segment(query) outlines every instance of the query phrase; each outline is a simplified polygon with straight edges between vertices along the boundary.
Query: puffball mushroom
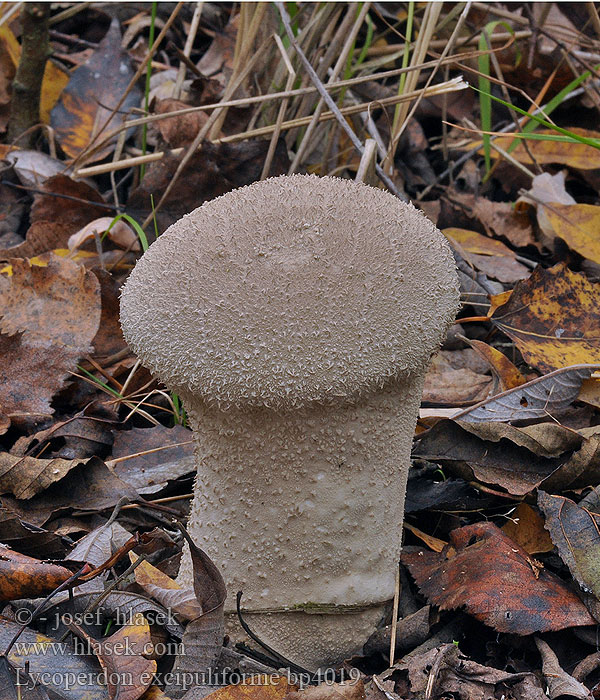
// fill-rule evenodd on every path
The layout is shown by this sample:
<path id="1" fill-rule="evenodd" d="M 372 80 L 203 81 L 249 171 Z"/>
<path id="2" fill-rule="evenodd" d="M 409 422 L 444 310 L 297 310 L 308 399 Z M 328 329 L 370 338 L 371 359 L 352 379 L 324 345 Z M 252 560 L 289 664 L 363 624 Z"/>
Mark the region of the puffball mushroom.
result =
<path id="1" fill-rule="evenodd" d="M 211 200 L 173 224 L 140 259 L 121 292 L 121 321 L 126 340 L 148 369 L 183 398 L 195 436 L 198 471 L 188 530 L 221 569 L 229 591 L 225 609 L 234 638 L 242 636 L 235 618 L 235 593 L 243 591 L 242 605 L 248 625 L 259 637 L 289 659 L 313 670 L 358 652 L 383 615 L 393 595 L 401 541 L 405 489 L 425 370 L 458 309 L 458 284 L 453 257 L 444 237 L 422 213 L 383 190 L 339 178 L 293 175 L 264 180 Z M 191 584 L 191 560 L 184 554 L 179 582 Z"/>

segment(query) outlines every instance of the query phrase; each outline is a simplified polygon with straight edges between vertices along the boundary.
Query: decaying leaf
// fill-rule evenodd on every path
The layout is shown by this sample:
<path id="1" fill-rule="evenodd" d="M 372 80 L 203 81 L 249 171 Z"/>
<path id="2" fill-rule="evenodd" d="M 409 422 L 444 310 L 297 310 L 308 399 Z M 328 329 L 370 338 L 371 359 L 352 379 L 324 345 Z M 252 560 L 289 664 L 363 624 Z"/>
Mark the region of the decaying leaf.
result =
<path id="1" fill-rule="evenodd" d="M 525 495 L 541 484 L 563 464 L 581 444 L 581 437 L 556 424 L 548 423 L 521 428 L 499 423 L 461 423 L 449 420 L 442 420 L 420 438 L 413 450 L 413 456 L 436 461 L 448 466 L 451 472 L 469 481 L 475 478 L 484 483 L 502 487 L 509 493 L 516 496 Z"/>
<path id="2" fill-rule="evenodd" d="M 193 579 L 195 596 L 202 610 L 202 615 L 188 623 L 182 641 L 183 653 L 177 655 L 173 669 L 175 676 L 185 674 L 201 672 L 215 667 L 221 654 L 224 631 L 224 605 L 227 594 L 224 580 L 219 570 L 206 553 L 195 545 L 186 533 L 184 533 L 190 550 L 193 567 Z M 166 692 L 173 697 L 180 697 L 185 690 L 174 682 L 166 687 Z"/>
<path id="3" fill-rule="evenodd" d="M 590 693 L 586 686 L 581 683 L 563 669 L 560 664 L 558 658 L 550 646 L 543 640 L 536 637 L 535 642 L 542 658 L 542 672 L 545 680 L 548 686 L 548 694 L 551 700 L 568 697 L 583 700 L 590 698 Z"/>
<path id="4" fill-rule="evenodd" d="M 4 545 L 0 545 L 0 602 L 23 598 L 36 597 L 48 594 L 72 576 L 72 572 L 61 566 L 44 562 L 11 550 Z"/>
<path id="5" fill-rule="evenodd" d="M 202 613 L 202 608 L 192 589 L 184 589 L 172 579 L 147 561 L 143 561 L 135 570 L 135 579 L 138 585 L 149 595 L 184 620 L 192 620 L 198 618 Z M 137 556 L 133 553 L 128 554 L 132 562 L 137 561 Z"/>
<path id="6" fill-rule="evenodd" d="M 548 236 L 552 234 L 564 240 L 570 248 L 578 253 L 583 257 L 596 263 L 600 263 L 600 242 L 597 233 L 600 227 L 600 207 L 588 204 L 563 204 L 554 203 L 543 206 L 545 220 L 547 224 L 545 232 Z"/>
<path id="7" fill-rule="evenodd" d="M 515 510 L 511 513 L 507 522 L 502 528 L 506 535 L 522 547 L 529 554 L 534 554 L 545 553 L 553 550 L 554 546 L 552 541 L 547 531 L 544 526 L 544 520 L 537 511 L 526 503 L 520 503 Z"/>
<path id="8" fill-rule="evenodd" d="M 527 267 L 515 259 L 515 254 L 504 244 L 498 240 L 473 231 L 459 228 L 445 228 L 442 233 L 452 242 L 460 246 L 461 253 L 465 259 L 475 267 L 483 272 L 488 276 L 506 283 L 512 283 L 528 277 L 530 272 Z"/>
<path id="9" fill-rule="evenodd" d="M 117 522 L 108 522 L 98 527 L 80 539 L 69 554 L 69 559 L 76 561 L 86 562 L 94 567 L 98 567 L 106 561 L 121 547 L 131 538 L 131 534 Z"/>
<path id="10" fill-rule="evenodd" d="M 524 146 L 523 140 L 519 139 L 517 145 L 511 152 L 511 156 L 520 162 L 529 165 L 533 164 L 532 154 L 538 164 L 557 164 L 566 165 L 574 169 L 589 170 L 600 168 L 600 150 L 584 143 L 560 141 L 541 138 L 540 140 L 527 140 L 527 150 Z M 600 139 L 600 132 L 590 130 L 577 127 L 563 127 L 580 136 L 592 139 Z M 494 139 L 494 143 L 506 151 L 514 140 L 512 136 L 499 136 Z M 555 131 L 547 129 L 539 129 L 535 132 L 541 136 L 558 136 Z M 472 148 L 476 143 L 465 144 L 464 148 Z M 492 149 L 492 157 L 500 157 L 497 153 Z"/>
<path id="11" fill-rule="evenodd" d="M 600 363 L 600 284 L 591 282 L 583 274 L 571 271 L 562 262 L 548 269 L 538 266 L 528 279 L 517 283 L 508 301 L 495 310 L 491 319 L 493 324 L 513 340 L 529 364 L 545 373 L 574 365 Z"/>
<path id="12" fill-rule="evenodd" d="M 15 422 L 26 423 L 40 416 L 47 416 L 52 413 L 51 398 L 62 386 L 70 371 L 74 371 L 79 358 L 91 349 L 91 342 L 98 329 L 100 318 L 100 297 L 99 286 L 95 276 L 74 262 L 50 254 L 36 266 L 24 259 L 13 259 L 0 278 L 0 408 Z"/>
<path id="13" fill-rule="evenodd" d="M 139 241 L 132 228 L 123 220 L 119 220 L 111 227 L 114 218 L 108 217 L 101 217 L 88 223 L 81 229 L 69 237 L 67 244 L 70 251 L 75 250 L 81 247 L 89 241 L 93 241 L 96 236 L 101 241 L 105 236 L 111 241 L 122 248 L 130 250 L 140 251 L 141 249 Z"/>
<path id="14" fill-rule="evenodd" d="M 527 380 L 509 359 L 505 355 L 495 348 L 479 340 L 463 338 L 475 351 L 479 355 L 487 361 L 499 385 L 501 393 L 503 392 L 525 384 Z"/>
<path id="15" fill-rule="evenodd" d="M 21 625 L 0 616 L 0 648 L 5 649 L 18 631 L 22 631 L 19 637 L 19 646 L 14 645 L 8 655 L 11 664 L 22 669 L 27 665 L 30 674 L 38 679 L 41 686 L 49 692 L 52 697 L 68 700 L 107 700 L 106 686 L 100 683 L 101 668 L 93 657 L 77 653 L 70 644 L 61 644 L 60 653 L 56 653 L 58 638 L 46 636 L 28 628 L 22 630 Z"/>
<path id="16" fill-rule="evenodd" d="M 402 557 L 423 594 L 433 603 L 444 609 L 453 609 L 464 606 L 467 612 L 498 631 L 522 635 L 563 629 L 577 626 L 595 624 L 594 620 L 578 597 L 556 576 L 530 557 L 525 550 L 506 536 L 501 530 L 491 523 L 479 523 L 451 531 L 449 545 L 440 553 L 424 551 L 405 552 Z"/>
<path id="17" fill-rule="evenodd" d="M 100 129 L 110 120 L 101 138 L 122 124 L 129 109 L 139 105 L 141 93 L 136 85 L 129 93 L 120 109 L 115 114 L 113 111 L 134 74 L 128 54 L 121 48 L 121 34 L 118 20 L 114 18 L 106 35 L 91 57 L 72 74 L 69 81 L 51 115 L 51 122 L 62 148 L 69 157 L 75 158 L 88 147 Z M 116 138 L 88 158 L 88 162 L 100 160 L 112 153 Z"/>
<path id="18" fill-rule="evenodd" d="M 578 365 L 557 370 L 491 397 L 454 416 L 465 423 L 524 421 L 558 416 L 578 398 L 582 382 L 591 376 L 597 365 Z"/>
<path id="19" fill-rule="evenodd" d="M 42 492 L 52 484 L 64 478 L 69 471 L 80 464 L 84 464 L 89 460 L 70 459 L 42 459 L 26 456 L 16 456 L 6 452 L 0 452 L 0 494 L 12 493 L 18 499 L 28 499 Z"/>
<path id="20" fill-rule="evenodd" d="M 562 559 L 569 568 L 573 576 L 585 591 L 592 593 L 600 599 L 600 515 L 593 513 L 569 499 L 562 496 L 548 494 L 543 491 L 538 492 L 538 503 L 545 515 L 545 525 Z"/>

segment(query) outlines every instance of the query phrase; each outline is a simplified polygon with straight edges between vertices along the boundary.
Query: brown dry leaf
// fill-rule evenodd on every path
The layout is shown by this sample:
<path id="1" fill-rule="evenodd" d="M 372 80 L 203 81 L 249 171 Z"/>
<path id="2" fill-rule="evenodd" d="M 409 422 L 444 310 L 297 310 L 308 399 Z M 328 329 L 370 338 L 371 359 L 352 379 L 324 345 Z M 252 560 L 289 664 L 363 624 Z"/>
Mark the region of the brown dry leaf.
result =
<path id="1" fill-rule="evenodd" d="M 202 615 L 189 622 L 182 639 L 182 647 L 184 652 L 177 655 L 173 668 L 174 677 L 185 677 L 185 674 L 204 672 L 215 667 L 221 654 L 224 635 L 224 605 L 227 594 L 225 583 L 219 569 L 206 553 L 195 545 L 188 534 L 184 532 L 185 538 L 189 547 L 193 566 L 193 583 L 195 596 L 202 610 Z M 166 687 L 167 694 L 178 696 L 182 691 L 174 682 Z"/>
<path id="2" fill-rule="evenodd" d="M 426 374 L 422 399 L 424 403 L 451 405 L 462 405 L 482 400 L 488 396 L 492 381 L 490 376 L 473 370 L 454 361 L 454 355 L 461 351 L 441 351 L 434 356 Z"/>
<path id="3" fill-rule="evenodd" d="M 426 544 L 432 551 L 441 552 L 448 543 L 445 541 L 430 535 L 426 533 L 406 521 L 403 524 L 403 528 L 409 531 Z"/>
<path id="4" fill-rule="evenodd" d="M 132 534 L 116 521 L 114 522 L 108 522 L 96 528 L 79 540 L 69 554 L 69 559 L 75 561 L 88 563 L 95 568 L 99 567 L 106 561 L 130 540 Z"/>
<path id="5" fill-rule="evenodd" d="M 527 552 L 491 523 L 479 523 L 454 530 L 450 533 L 450 544 L 440 553 L 424 551 L 402 553 L 402 560 L 408 567 L 423 594 L 433 603 L 444 609 L 455 609 L 464 606 L 467 612 L 497 631 L 521 635 L 595 624 L 594 620 L 578 597 L 556 576 L 530 557 Z"/>
<path id="6" fill-rule="evenodd" d="M 67 241 L 69 235 L 60 222 L 55 222 L 45 220 L 32 223 L 29 228 L 26 234 L 26 240 L 23 242 L 8 248 L 0 249 L 0 259 L 5 260 L 12 258 L 30 258 L 42 254 L 51 250 L 66 248 Z"/>
<path id="7" fill-rule="evenodd" d="M 523 247 L 529 245 L 536 245 L 532 227 L 528 216 L 521 213 L 508 202 L 497 202 L 468 193 L 463 193 L 451 190 L 451 201 L 461 205 L 462 209 L 481 223 L 489 237 L 504 237 L 515 247 Z"/>
<path id="8" fill-rule="evenodd" d="M 23 629 L 21 625 L 5 618 L 0 617 L 0 647 L 4 650 L 19 631 L 19 645 L 13 645 L 8 655 L 10 663 L 23 669 L 27 664 L 31 674 L 36 676 L 41 687 L 53 698 L 59 698 L 63 700 L 107 700 L 106 686 L 98 682 L 101 670 L 96 660 L 92 657 L 76 653 L 68 644 L 62 645 L 60 653 L 56 653 L 57 639 L 45 635 L 28 628 Z M 78 679 L 75 686 L 73 679 Z"/>
<path id="9" fill-rule="evenodd" d="M 536 268 L 528 279 L 517 283 L 507 303 L 497 308 L 491 317 L 492 323 L 514 341 L 528 364 L 543 372 L 583 364 L 600 363 L 600 284 L 590 282 L 585 275 L 569 270 L 563 262 L 549 269 Z"/>
<path id="10" fill-rule="evenodd" d="M 98 331 L 92 341 L 95 357 L 108 357 L 124 350 L 127 346 L 123 337 L 119 319 L 119 300 L 120 286 L 117 280 L 104 269 L 94 269 L 94 273 L 100 283 L 101 299 L 101 318 Z"/>
<path id="11" fill-rule="evenodd" d="M 304 689 L 287 693 L 286 700 L 364 700 L 365 696 L 364 682 L 360 679 L 357 681 L 351 680 L 339 683 L 323 683 L 317 686 L 310 686 Z"/>
<path id="12" fill-rule="evenodd" d="M 84 464 L 89 460 L 71 459 L 40 459 L 29 456 L 20 457 L 4 452 L 0 452 L 0 494 L 12 493 L 18 499 L 28 499 L 44 491 L 52 484 L 62 479 L 72 469 L 80 464 Z"/>
<path id="13" fill-rule="evenodd" d="M 122 248 L 129 250 L 140 251 L 141 249 L 138 237 L 130 226 L 123 220 L 119 220 L 111 227 L 114 219 L 111 217 L 100 217 L 88 223 L 82 228 L 70 236 L 67 242 L 67 246 L 70 251 L 76 250 L 84 245 L 89 241 L 93 241 L 97 237 L 101 239 L 107 238 L 114 243 Z"/>
<path id="14" fill-rule="evenodd" d="M 123 497 L 132 502 L 140 501 L 140 497 L 133 487 L 112 474 L 99 458 L 93 457 L 84 464 L 82 463 L 70 470 L 66 477 L 60 481 L 51 485 L 42 493 L 27 500 L 20 500 L 8 495 L 2 496 L 0 500 L 4 507 L 20 516 L 23 520 L 34 525 L 42 526 L 55 513 L 76 509 L 80 511 L 96 511 L 114 507 Z"/>
<path id="15" fill-rule="evenodd" d="M 152 682 L 157 668 L 156 661 L 144 657 L 144 655 L 151 655 L 153 646 L 150 633 L 150 627 L 142 613 L 138 612 L 133 616 L 131 623 L 122 627 L 109 637 L 100 641 L 93 638 L 79 625 L 74 624 L 70 626 L 94 653 L 106 674 L 109 700 L 138 700 L 146 691 Z"/>
<path id="16" fill-rule="evenodd" d="M 72 572 L 64 567 L 44 562 L 14 551 L 4 545 L 0 545 L 0 601 L 4 602 L 16 599 L 43 596 L 52 591 L 72 576 Z"/>
<path id="17" fill-rule="evenodd" d="M 101 138 L 122 124 L 130 109 L 139 105 L 142 92 L 136 86 L 130 91 L 117 113 L 113 115 L 113 109 L 119 101 L 134 74 L 128 54 L 121 47 L 121 34 L 118 20 L 114 18 L 107 33 L 90 58 L 72 73 L 68 84 L 62 92 L 60 99 L 52 111 L 51 122 L 63 150 L 71 158 L 76 158 L 89 146 L 98 131 L 110 120 Z M 116 140 L 116 135 L 110 142 L 85 161 L 92 162 L 103 159 L 113 151 Z"/>
<path id="18" fill-rule="evenodd" d="M 49 60 L 46 64 L 41 90 L 40 103 L 40 113 L 41 121 L 47 125 L 50 121 L 50 114 L 61 93 L 69 81 L 69 74 L 60 69 L 55 63 Z M 21 48 L 17 40 L 6 23 L 0 27 L 0 54 L 5 52 L 9 55 L 15 69 L 19 62 L 21 54 Z"/>
<path id="19" fill-rule="evenodd" d="M 505 245 L 500 241 L 470 230 L 459 228 L 446 228 L 441 232 L 451 241 L 458 245 L 463 256 L 468 262 L 488 276 L 505 283 L 513 283 L 529 276 L 531 270 L 515 259 L 515 254 Z"/>
<path id="20" fill-rule="evenodd" d="M 568 465 L 572 455 L 578 455 L 581 447 L 586 444 L 577 434 L 555 423 L 546 423 L 519 428 L 501 423 L 461 423 L 449 420 L 441 420 L 419 439 L 413 450 L 413 456 L 443 463 L 451 472 L 471 482 L 474 478 L 484 483 L 501 487 L 512 495 L 521 496 L 528 494 L 564 465 Z"/>
<path id="21" fill-rule="evenodd" d="M 35 194 L 30 216 L 32 224 L 39 221 L 60 222 L 67 236 L 73 234 L 94 219 L 105 216 L 113 208 L 106 206 L 98 191 L 85 182 L 75 181 L 63 174 L 59 174 L 47 179 L 40 188 L 43 192 Z"/>
<path id="22" fill-rule="evenodd" d="M 143 561 L 135 570 L 134 574 L 136 582 L 148 595 L 185 620 L 192 620 L 199 617 L 202 613 L 202 608 L 195 596 L 193 589 L 184 589 L 172 579 L 147 561 Z M 133 564 L 138 558 L 133 552 L 128 553 Z"/>
<path id="23" fill-rule="evenodd" d="M 495 348 L 479 340 L 464 338 L 465 341 L 483 358 L 488 362 L 491 369 L 499 384 L 500 391 L 506 391 L 525 384 L 527 380 L 509 359 L 505 355 Z"/>
<path id="24" fill-rule="evenodd" d="M 49 254 L 44 258 L 45 266 L 30 264 L 28 260 L 17 259 L 11 260 L 10 273 L 0 274 L 0 362 L 0 404 L 3 412 L 18 422 L 52 414 L 51 398 L 61 387 L 71 370 L 75 370 L 78 359 L 91 349 L 91 342 L 98 329 L 100 318 L 100 290 L 95 276 L 74 262 Z"/>
<path id="25" fill-rule="evenodd" d="M 237 685 L 232 685 L 221 688 L 211 693 L 207 696 L 214 700 L 284 700 L 287 694 L 298 690 L 297 686 L 292 684 L 285 676 L 278 676 L 274 670 L 274 673 L 266 678 L 263 676 L 259 676 L 247 678 L 241 683 Z"/>
<path id="26" fill-rule="evenodd" d="M 547 494 L 543 491 L 538 492 L 538 504 L 546 516 L 545 525 L 561 557 L 576 580 L 586 592 L 591 592 L 596 598 L 600 597 L 600 515 L 593 513 L 569 499 L 561 496 Z"/>
<path id="27" fill-rule="evenodd" d="M 559 164 L 582 170 L 600 169 L 600 150 L 583 143 L 566 142 L 550 140 L 527 139 L 528 153 L 523 144 L 522 140 L 518 138 L 518 145 L 510 152 L 511 156 L 521 163 L 529 165 L 534 164 L 529 152 L 533 155 L 537 163 L 541 165 L 550 164 Z M 589 139 L 600 139 L 600 132 L 585 129 L 577 127 L 563 127 L 576 134 Z M 494 139 L 494 143 L 506 151 L 514 140 L 513 136 L 499 136 Z M 547 129 L 540 129 L 535 132 L 540 135 L 557 136 L 555 131 Z M 479 143 L 474 141 L 465 145 L 460 148 L 468 151 Z M 492 148 L 492 158 L 501 157 Z M 479 152 L 483 156 L 483 147 Z"/>
<path id="28" fill-rule="evenodd" d="M 171 481 L 196 471 L 191 431 L 179 425 L 169 428 L 160 425 L 150 428 L 133 428 L 127 431 L 121 430 L 115 431 L 112 455 L 115 460 L 107 463 L 119 477 L 131 484 L 142 494 L 153 493 L 162 489 Z M 158 448 L 152 453 L 134 456 L 138 453 L 149 451 Z M 130 455 L 131 459 L 122 459 Z"/>
<path id="29" fill-rule="evenodd" d="M 191 144 L 200 130 L 206 123 L 208 119 L 208 113 L 201 111 L 196 111 L 187 114 L 174 117 L 168 117 L 157 122 L 156 125 L 164 141 L 168 144 L 170 148 L 185 147 Z M 162 114 L 178 110 L 189 108 L 191 105 L 179 100 L 171 99 L 156 100 L 155 111 L 156 114 Z"/>
<path id="30" fill-rule="evenodd" d="M 537 511 L 525 503 L 520 503 L 512 514 L 511 513 L 507 522 L 502 528 L 507 536 L 522 547 L 529 554 L 534 554 L 545 553 L 553 550 L 554 546 L 550 537 L 547 531 L 544 527 L 544 521 Z"/>
<path id="31" fill-rule="evenodd" d="M 403 694 L 401 698 L 455 698 L 459 700 L 491 700 L 497 698 L 513 698 L 521 700 L 548 700 L 539 680 L 533 673 L 513 673 L 474 662 L 461 652 L 456 644 L 446 644 L 416 654 L 409 654 L 383 675 L 400 669 L 408 671 L 411 694 Z M 395 700 L 398 696 L 392 691 L 382 695 L 382 699 Z"/>
<path id="32" fill-rule="evenodd" d="M 546 683 L 548 687 L 548 693 L 550 700 L 556 700 L 559 698 L 576 698 L 580 700 L 587 700 L 592 697 L 588 688 L 573 677 L 562 668 L 556 655 L 549 645 L 544 641 L 536 637 L 535 642 L 542 659 L 542 672 Z"/>
<path id="33" fill-rule="evenodd" d="M 576 365 L 557 370 L 491 397 L 454 415 L 454 417 L 468 423 L 489 422 L 510 422 L 555 417 L 565 412 L 578 397 L 583 380 L 588 379 L 598 365 Z"/>

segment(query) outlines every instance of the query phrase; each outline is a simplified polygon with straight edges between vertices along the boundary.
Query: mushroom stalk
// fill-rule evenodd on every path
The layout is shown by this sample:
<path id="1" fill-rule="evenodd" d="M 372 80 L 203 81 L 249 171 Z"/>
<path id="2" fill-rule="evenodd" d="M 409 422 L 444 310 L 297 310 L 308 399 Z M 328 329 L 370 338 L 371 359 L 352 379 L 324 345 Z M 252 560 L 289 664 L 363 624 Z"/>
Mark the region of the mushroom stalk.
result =
<path id="1" fill-rule="evenodd" d="M 198 543 L 220 567 L 229 589 L 225 612 L 230 614 L 230 633 L 237 638 L 243 633 L 236 625 L 236 592 L 243 591 L 242 606 L 248 626 L 263 640 L 295 662 L 313 670 L 357 653 L 382 617 L 394 593 L 395 573 L 398 564 L 405 489 L 412 437 L 421 394 L 421 376 L 406 382 L 390 381 L 385 388 L 354 401 L 283 411 L 265 409 L 218 411 L 188 397 L 186 404 L 196 437 L 199 473 L 188 527 Z M 191 561 L 186 555 L 180 571 L 180 581 L 191 581 Z"/>
<path id="2" fill-rule="evenodd" d="M 144 253 L 123 289 L 120 318 L 127 341 L 151 371 L 184 399 L 195 435 L 198 472 L 188 532 L 222 569 L 229 593 L 226 605 L 234 640 L 242 636 L 234 614 L 236 593 L 241 590 L 245 620 L 261 639 L 288 659 L 313 670 L 359 652 L 392 599 L 402 531 L 404 496 L 410 461 L 410 451 L 426 367 L 458 310 L 458 284 L 452 253 L 442 234 L 420 212 L 384 191 L 347 180 L 296 175 L 262 181 L 210 201 L 175 223 Z M 185 551 L 179 581 L 188 586 L 193 579 L 189 557 Z"/>

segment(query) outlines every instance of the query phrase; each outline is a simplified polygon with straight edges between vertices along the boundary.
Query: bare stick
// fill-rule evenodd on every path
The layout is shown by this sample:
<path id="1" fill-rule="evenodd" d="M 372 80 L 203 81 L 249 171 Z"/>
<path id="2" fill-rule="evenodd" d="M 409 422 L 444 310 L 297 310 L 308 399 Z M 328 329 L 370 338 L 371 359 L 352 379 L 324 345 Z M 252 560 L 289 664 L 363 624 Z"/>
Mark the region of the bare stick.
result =
<path id="1" fill-rule="evenodd" d="M 13 92 L 8 130 L 8 138 L 11 143 L 27 131 L 22 140 L 23 148 L 32 148 L 36 133 L 32 127 L 40 123 L 40 100 L 41 88 L 46 62 L 50 53 L 49 46 L 49 33 L 48 22 L 51 3 L 42 2 L 24 3 L 21 14 L 23 28 L 22 39 L 22 52 L 13 85 Z"/>

